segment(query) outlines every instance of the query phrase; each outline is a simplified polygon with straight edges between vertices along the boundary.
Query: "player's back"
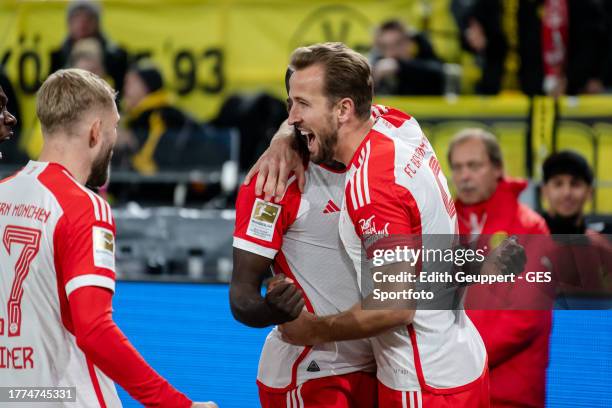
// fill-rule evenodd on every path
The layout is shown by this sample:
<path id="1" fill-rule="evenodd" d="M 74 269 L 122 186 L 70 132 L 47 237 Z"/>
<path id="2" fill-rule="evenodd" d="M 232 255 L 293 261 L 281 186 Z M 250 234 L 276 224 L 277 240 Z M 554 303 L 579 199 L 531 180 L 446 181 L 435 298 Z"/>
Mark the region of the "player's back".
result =
<path id="1" fill-rule="evenodd" d="M 391 108 L 376 119 L 374 126 L 357 150 L 347 174 L 343 212 L 340 224 L 342 240 L 359 274 L 362 263 L 362 248 L 370 253 L 375 242 L 384 237 L 393 236 L 392 242 L 413 245 L 415 237 L 424 243 L 435 236 L 435 243 L 445 239 L 450 246 L 456 233 L 457 218 L 445 178 L 431 146 L 415 119 Z M 482 340 L 463 310 L 429 310 L 417 309 L 411 325 L 392 330 L 375 338 L 373 344 L 378 366 L 378 378 L 391 389 L 412 390 L 435 388 L 452 389 L 474 381 L 484 372 L 486 354 Z"/>
<path id="2" fill-rule="evenodd" d="M 108 406 L 120 406 L 113 383 L 90 363 L 77 345 L 73 334 L 68 298 L 71 291 L 83 286 L 94 285 L 114 290 L 114 265 L 110 264 L 112 248 L 102 249 L 103 243 L 95 244 L 96 239 L 114 231 L 110 208 L 106 202 L 82 186 L 60 165 L 32 161 L 18 173 L 0 182 L 0 234 L 2 238 L 0 249 L 0 381 L 3 386 L 34 387 L 76 387 L 76 398 L 80 407 L 100 406 L 98 394 L 103 395 Z M 74 264 L 83 273 L 70 277 L 65 266 L 74 260 L 62 258 L 63 249 L 71 246 L 88 252 L 83 258 L 91 257 L 96 269 Z M 75 234 L 80 227 L 88 230 L 86 235 Z"/>

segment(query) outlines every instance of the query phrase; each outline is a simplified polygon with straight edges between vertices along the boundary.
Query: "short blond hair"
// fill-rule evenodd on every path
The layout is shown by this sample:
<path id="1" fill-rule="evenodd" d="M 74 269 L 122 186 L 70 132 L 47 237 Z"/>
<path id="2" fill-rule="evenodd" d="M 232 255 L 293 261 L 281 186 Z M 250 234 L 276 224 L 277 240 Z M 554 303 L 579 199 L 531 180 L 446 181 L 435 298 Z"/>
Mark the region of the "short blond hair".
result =
<path id="1" fill-rule="evenodd" d="M 68 129 L 76 123 L 86 111 L 97 108 L 112 108 L 115 103 L 116 92 L 108 83 L 93 73 L 80 69 L 63 69 L 57 71 L 49 76 L 42 85 L 37 94 L 36 111 L 42 127 L 43 133 L 52 133 L 60 129 Z"/>

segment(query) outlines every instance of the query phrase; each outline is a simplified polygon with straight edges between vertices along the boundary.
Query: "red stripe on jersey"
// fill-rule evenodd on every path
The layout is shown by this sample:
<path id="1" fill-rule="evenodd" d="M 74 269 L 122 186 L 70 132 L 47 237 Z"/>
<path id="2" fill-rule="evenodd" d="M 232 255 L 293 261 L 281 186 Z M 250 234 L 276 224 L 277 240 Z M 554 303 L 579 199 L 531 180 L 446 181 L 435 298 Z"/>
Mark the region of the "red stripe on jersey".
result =
<path id="1" fill-rule="evenodd" d="M 311 302 L 290 268 L 286 259 L 282 251 L 279 251 L 275 259 L 274 266 L 274 270 L 276 274 L 281 273 L 293 280 L 294 284 L 301 290 L 305 303 L 306 308 L 309 313 L 314 313 L 314 309 Z M 310 352 L 312 350 L 312 346 L 305 346 L 304 349 L 297 358 L 293 364 L 291 371 L 291 380 L 289 385 L 284 388 L 275 388 L 269 387 L 262 383 L 261 381 L 257 380 L 257 384 L 263 389 L 269 392 L 279 393 L 288 391 L 296 387 L 297 383 L 297 368 Z"/>
<path id="2" fill-rule="evenodd" d="M 114 235 L 115 229 L 110 224 L 100 222 L 99 209 L 96 217 L 96 203 L 93 198 L 94 194 L 89 195 L 87 190 L 78 184 L 63 166 L 53 163 L 49 163 L 44 171 L 37 177 L 40 183 L 52 193 L 64 212 L 55 227 L 53 239 L 54 259 L 54 265 L 57 278 L 57 286 L 61 317 L 64 327 L 73 335 L 74 331 L 65 287 L 65 283 L 76 276 L 65 276 L 64 270 L 67 260 L 62 257 L 58 249 L 65 245 L 66 237 L 72 235 L 69 229 L 71 224 L 75 224 L 82 221 L 87 223 L 92 222 L 111 230 Z M 80 274 L 96 273 L 108 277 L 114 278 L 114 272 L 108 269 L 97 268 L 79 269 Z M 93 250 L 87 255 L 93 257 Z M 93 259 L 89 263 L 93 266 Z"/>
<path id="3" fill-rule="evenodd" d="M 93 363 L 87 357 L 87 366 L 91 381 L 99 403 L 101 408 L 106 408 L 106 405 L 104 399 L 95 370 Z"/>
<path id="4" fill-rule="evenodd" d="M 439 395 L 443 395 L 459 393 L 468 390 L 473 387 L 480 384 L 482 377 L 482 375 L 471 382 L 457 387 L 449 388 L 435 388 L 427 385 L 424 376 L 419 353 L 416 332 L 412 324 L 407 327 L 409 333 L 413 351 L 413 356 L 417 375 L 420 387 L 424 390 L 433 394 Z M 484 366 L 483 375 L 485 375 L 488 369 L 488 362 L 485 362 Z"/>
<path id="5" fill-rule="evenodd" d="M 410 115 L 393 108 L 387 108 L 387 112 L 380 116 L 385 120 L 390 123 L 397 128 L 401 127 L 405 122 L 412 119 Z"/>

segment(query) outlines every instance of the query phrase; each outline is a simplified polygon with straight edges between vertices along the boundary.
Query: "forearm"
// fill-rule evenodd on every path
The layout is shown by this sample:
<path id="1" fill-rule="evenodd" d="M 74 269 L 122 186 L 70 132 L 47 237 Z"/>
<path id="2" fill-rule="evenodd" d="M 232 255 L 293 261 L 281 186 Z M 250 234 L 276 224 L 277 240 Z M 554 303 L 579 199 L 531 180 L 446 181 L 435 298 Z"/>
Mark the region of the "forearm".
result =
<path id="1" fill-rule="evenodd" d="M 191 401 L 184 395 L 178 391 L 150 367 L 143 358 L 130 343 L 113 321 L 110 306 L 111 294 L 100 288 L 87 287 L 79 289 L 70 295 L 70 303 L 77 343 L 89 360 L 110 378 L 122 387 L 135 399 L 147 407 L 191 407 Z"/>
<path id="2" fill-rule="evenodd" d="M 191 401 L 184 395 L 178 391 L 150 367 L 113 322 L 109 320 L 100 326 L 86 338 L 77 339 L 78 343 L 89 360 L 110 378 L 122 387 L 135 399 L 147 407 L 191 407 Z"/>
<path id="3" fill-rule="evenodd" d="M 362 304 L 358 303 L 349 310 L 336 315 L 321 317 L 316 317 L 315 324 L 315 338 L 320 339 L 316 343 L 350 340 L 372 337 L 399 326 L 403 326 L 411 324 L 415 314 L 415 310 L 364 310 Z"/>
<path id="4" fill-rule="evenodd" d="M 230 303 L 232 314 L 236 320 L 248 326 L 256 328 L 261 328 L 280 323 L 276 321 L 273 311 L 262 296 L 258 292 L 253 290 L 249 291 L 238 289 L 233 286 L 230 290 Z"/>

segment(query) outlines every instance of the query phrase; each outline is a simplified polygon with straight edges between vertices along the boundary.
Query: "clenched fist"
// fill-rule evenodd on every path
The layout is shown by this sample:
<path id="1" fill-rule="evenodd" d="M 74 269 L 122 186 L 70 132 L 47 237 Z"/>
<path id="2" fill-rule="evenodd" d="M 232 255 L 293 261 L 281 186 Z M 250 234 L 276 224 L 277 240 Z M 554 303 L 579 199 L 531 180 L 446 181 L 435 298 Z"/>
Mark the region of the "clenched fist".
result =
<path id="1" fill-rule="evenodd" d="M 298 317 L 304 306 L 304 300 L 301 292 L 291 279 L 287 278 L 282 274 L 278 274 L 269 283 L 267 292 L 265 296 L 265 301 L 272 312 L 274 324 L 282 324 L 293 320 Z"/>

